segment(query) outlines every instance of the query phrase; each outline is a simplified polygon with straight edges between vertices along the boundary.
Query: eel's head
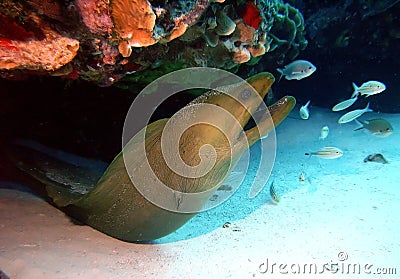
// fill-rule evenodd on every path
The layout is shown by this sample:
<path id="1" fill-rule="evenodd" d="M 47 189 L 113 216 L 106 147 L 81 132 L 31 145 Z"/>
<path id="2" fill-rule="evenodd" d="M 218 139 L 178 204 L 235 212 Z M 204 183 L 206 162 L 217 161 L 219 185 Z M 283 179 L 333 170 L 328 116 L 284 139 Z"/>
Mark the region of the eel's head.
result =
<path id="1" fill-rule="evenodd" d="M 195 111 L 197 124 L 189 129 L 191 136 L 186 139 L 192 142 L 197 141 L 199 145 L 209 144 L 223 148 L 235 152 L 244 150 L 240 148 L 238 149 L 232 148 L 245 136 L 248 142 L 247 147 L 255 143 L 257 140 L 266 135 L 277 125 L 284 120 L 293 108 L 296 102 L 294 98 L 290 96 L 286 96 L 271 106 L 268 109 L 263 100 L 274 81 L 273 75 L 267 72 L 263 72 L 255 75 L 242 82 L 220 87 L 205 94 L 197 99 L 183 110 Z M 256 120 L 256 127 L 245 132 L 244 128 L 251 118 Z M 197 106 L 197 108 L 192 110 L 191 106 Z"/>
<path id="2" fill-rule="evenodd" d="M 270 115 L 263 100 L 274 81 L 274 77 L 269 73 L 264 72 L 255 75 L 243 81 L 230 85 L 222 86 L 201 96 L 175 114 L 166 126 L 171 131 L 166 138 L 172 143 L 179 142 L 179 157 L 173 157 L 171 165 L 186 164 L 183 168 L 188 170 L 187 178 L 196 176 L 199 180 L 194 184 L 205 185 L 217 185 L 216 181 L 221 181 L 224 175 L 229 172 L 238 160 L 241 154 L 259 139 L 267 134 L 288 115 L 295 105 L 295 98 L 288 96 L 283 98 L 270 107 L 272 113 Z M 251 118 L 256 119 L 256 126 L 246 131 L 245 127 Z M 204 187 L 193 187 L 194 191 L 204 190 Z M 165 150 L 172 150 L 172 145 Z M 170 184 L 176 184 L 176 179 L 170 179 L 175 182 Z M 180 139 L 173 139 L 175 136 Z M 159 164 L 159 159 L 155 163 Z"/>
<path id="3" fill-rule="evenodd" d="M 242 82 L 220 87 L 205 94 L 196 100 L 194 103 L 209 104 L 222 108 L 219 110 L 215 109 L 212 114 L 205 115 L 209 118 L 209 123 L 213 123 L 215 118 L 223 118 L 224 121 L 219 128 L 222 130 L 225 129 L 230 132 L 225 135 L 232 139 L 238 136 L 248 122 L 252 115 L 263 102 L 263 100 L 274 81 L 274 77 L 269 73 L 264 72 L 255 75 Z M 201 120 L 206 120 L 203 116 Z"/>

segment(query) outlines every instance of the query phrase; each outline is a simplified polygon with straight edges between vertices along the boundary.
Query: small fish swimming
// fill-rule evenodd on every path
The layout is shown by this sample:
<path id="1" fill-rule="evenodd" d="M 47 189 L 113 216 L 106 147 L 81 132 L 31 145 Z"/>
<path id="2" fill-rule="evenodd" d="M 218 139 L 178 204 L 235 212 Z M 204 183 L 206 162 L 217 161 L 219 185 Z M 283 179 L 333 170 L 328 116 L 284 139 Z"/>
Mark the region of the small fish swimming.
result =
<path id="1" fill-rule="evenodd" d="M 365 95 L 366 97 L 380 93 L 386 89 L 386 85 L 381 82 L 377 81 L 369 81 L 364 83 L 359 87 L 353 82 L 352 84 L 354 91 L 351 97 L 352 98 L 360 94 L 361 95 Z"/>
<path id="2" fill-rule="evenodd" d="M 315 72 L 316 68 L 313 64 L 308 61 L 304 60 L 296 60 L 286 65 L 283 69 L 278 67 L 277 71 L 281 74 L 279 81 L 284 75 L 287 80 L 292 80 L 294 79 L 299 80 L 309 76 L 314 72 Z"/>
<path id="3" fill-rule="evenodd" d="M 338 123 L 341 124 L 350 122 L 357 118 L 366 112 L 372 112 L 373 110 L 369 108 L 369 102 L 366 107 L 363 109 L 359 109 L 351 111 L 345 114 L 339 118 Z"/>
<path id="4" fill-rule="evenodd" d="M 325 159 L 333 159 L 341 157 L 343 155 L 343 151 L 335 147 L 324 147 L 319 150 L 315 152 L 305 153 L 305 155 L 314 156 L 316 156 Z"/>
<path id="5" fill-rule="evenodd" d="M 325 126 L 321 128 L 320 136 L 319 139 L 322 140 L 326 138 L 328 136 L 329 132 L 329 127 L 327 126 Z"/>
<path id="6" fill-rule="evenodd" d="M 302 183 L 306 181 L 306 177 L 304 172 L 301 172 L 298 179 L 299 179 L 299 182 Z"/>
<path id="7" fill-rule="evenodd" d="M 354 131 L 365 129 L 370 133 L 378 137 L 384 137 L 388 136 L 393 133 L 393 128 L 391 124 L 387 121 L 385 119 L 379 118 L 380 119 L 376 119 L 366 120 L 361 122 L 357 120 L 354 120 L 360 125 L 362 125 L 358 128 L 354 129 Z"/>
<path id="8" fill-rule="evenodd" d="M 273 200 L 274 200 L 277 204 L 280 200 L 277 194 L 276 193 L 274 185 L 274 182 L 272 182 L 270 186 L 270 194 Z"/>
<path id="9" fill-rule="evenodd" d="M 307 120 L 309 117 L 309 112 L 308 107 L 310 103 L 310 99 L 305 105 L 301 106 L 300 111 L 299 109 L 299 114 L 302 119 Z"/>
<path id="10" fill-rule="evenodd" d="M 332 109 L 332 111 L 340 111 L 345 109 L 349 107 L 354 104 L 354 102 L 358 99 L 358 95 L 356 95 L 356 96 L 341 102 L 335 105 Z"/>
<path id="11" fill-rule="evenodd" d="M 375 162 L 379 163 L 386 164 L 388 163 L 387 159 L 381 154 L 379 153 L 375 153 L 377 154 L 373 154 L 369 155 L 364 159 L 364 163 L 369 162 Z"/>

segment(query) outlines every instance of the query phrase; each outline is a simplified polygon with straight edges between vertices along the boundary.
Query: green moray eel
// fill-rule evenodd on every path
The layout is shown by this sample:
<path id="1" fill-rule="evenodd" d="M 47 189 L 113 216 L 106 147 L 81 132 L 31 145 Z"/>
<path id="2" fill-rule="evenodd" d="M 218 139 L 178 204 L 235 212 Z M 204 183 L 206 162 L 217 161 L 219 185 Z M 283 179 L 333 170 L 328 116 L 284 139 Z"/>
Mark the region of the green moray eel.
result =
<path id="1" fill-rule="evenodd" d="M 150 124 L 133 137 L 107 168 L 98 181 L 82 189 L 67 187 L 61 183 L 54 182 L 40 174 L 32 172 L 33 167 L 27 167 L 19 160 L 19 166 L 46 185 L 45 190 L 52 203 L 70 216 L 110 236 L 130 242 L 154 240 L 170 234 L 182 226 L 199 211 L 230 172 L 244 152 L 259 139 L 265 136 L 277 125 L 283 121 L 294 107 L 296 100 L 290 96 L 284 97 L 269 107 L 270 114 L 261 119 L 256 127 L 243 131 L 251 116 L 257 109 L 275 80 L 270 73 L 259 73 L 246 80 L 256 90 L 247 92 L 243 84 L 235 84 L 230 87 L 232 94 L 228 95 L 216 91 L 200 96 L 188 105 L 208 104 L 213 105 L 229 113 L 233 117 L 225 119 L 206 110 L 197 112 L 202 117 L 198 124 L 189 127 L 182 134 L 178 144 L 179 155 L 186 164 L 193 167 L 200 165 L 201 161 L 199 150 L 205 145 L 215 146 L 214 153 L 210 153 L 214 163 L 205 175 L 198 177 L 184 177 L 171 170 L 168 163 L 164 160 L 161 141 L 163 130 L 167 125 L 179 125 L 179 117 L 169 123 L 169 119 L 162 119 Z M 171 210 L 156 205 L 143 196 L 143 192 L 139 191 L 132 181 L 137 181 L 145 186 L 145 191 L 151 191 L 155 182 L 148 177 L 149 167 L 156 177 L 174 193 L 169 202 L 178 210 Z M 204 193 L 191 205 L 192 210 L 184 211 L 185 206 L 189 206 L 187 201 L 176 193 Z M 218 120 L 219 128 L 206 124 Z M 124 161 L 124 154 L 134 154 L 130 159 Z M 144 145 L 145 151 L 141 152 L 139 145 Z M 243 102 L 237 102 L 241 97 Z M 82 184 L 91 183 L 83 181 Z M 161 191 L 159 195 L 164 195 Z"/>

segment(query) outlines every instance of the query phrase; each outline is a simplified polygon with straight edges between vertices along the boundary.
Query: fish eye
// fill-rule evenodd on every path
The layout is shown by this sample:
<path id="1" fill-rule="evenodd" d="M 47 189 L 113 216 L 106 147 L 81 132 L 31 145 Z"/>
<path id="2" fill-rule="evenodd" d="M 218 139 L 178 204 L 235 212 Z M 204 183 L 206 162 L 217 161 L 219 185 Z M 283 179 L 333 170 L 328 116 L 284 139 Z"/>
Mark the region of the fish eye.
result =
<path id="1" fill-rule="evenodd" d="M 312 67 L 310 65 L 308 69 L 310 69 L 311 71 Z"/>
<path id="2" fill-rule="evenodd" d="M 248 89 L 244 90 L 241 94 L 241 98 L 244 100 L 248 99 L 251 95 L 251 94 L 250 90 L 246 90 Z"/>

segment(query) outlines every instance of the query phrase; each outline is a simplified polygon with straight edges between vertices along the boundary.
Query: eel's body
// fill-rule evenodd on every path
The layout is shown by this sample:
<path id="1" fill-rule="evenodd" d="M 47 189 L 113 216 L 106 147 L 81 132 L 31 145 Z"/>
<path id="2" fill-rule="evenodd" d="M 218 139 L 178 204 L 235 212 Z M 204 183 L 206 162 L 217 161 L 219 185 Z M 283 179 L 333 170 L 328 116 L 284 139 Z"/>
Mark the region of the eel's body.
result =
<path id="1" fill-rule="evenodd" d="M 171 164 L 164 160 L 161 140 L 164 127 L 168 125 L 178 125 L 179 117 L 169 123 L 167 118 L 150 124 L 131 139 L 122 152 L 118 154 L 97 182 L 81 191 L 73 191 L 64 185 L 42 178 L 40 174 L 32 173 L 32 168 L 27 167 L 24 169 L 46 184 L 47 194 L 56 206 L 71 216 L 109 235 L 125 241 L 143 241 L 157 239 L 177 230 L 198 212 L 230 172 L 244 151 L 262 137 L 266 135 L 288 115 L 295 105 L 295 98 L 288 96 L 283 98 L 268 108 L 273 121 L 269 116 L 259 122 L 258 126 L 243 132 L 243 128 L 257 109 L 274 81 L 273 75 L 267 73 L 260 73 L 246 80 L 256 91 L 244 94 L 245 86 L 241 84 L 233 84 L 231 96 L 214 92 L 200 97 L 188 105 L 197 106 L 204 104 L 212 104 L 232 114 L 232 119 L 225 119 L 213 113 L 208 113 L 206 109 L 199 109 L 195 115 L 198 124 L 189 127 L 182 135 L 178 142 L 180 158 L 190 167 L 199 166 L 202 159 L 199 155 L 199 150 L 206 145 L 214 146 L 215 153 L 210 153 L 214 163 L 205 175 L 199 177 L 183 176 L 171 170 Z M 167 205 L 177 210 L 169 210 L 154 204 L 144 197 L 143 192 L 152 192 L 154 183 L 149 172 L 153 173 L 161 182 L 169 188 L 171 195 L 159 192 Z M 195 205 L 178 195 L 182 193 L 203 193 L 196 199 Z M 206 123 L 214 123 L 217 118 L 221 129 Z M 144 190 L 139 191 L 136 183 L 144 185 Z M 146 142 L 142 142 L 144 132 Z M 186 206 L 192 209 L 185 212 Z M 243 99 L 239 103 L 235 98 Z M 144 149 L 139 148 L 144 144 Z"/>

